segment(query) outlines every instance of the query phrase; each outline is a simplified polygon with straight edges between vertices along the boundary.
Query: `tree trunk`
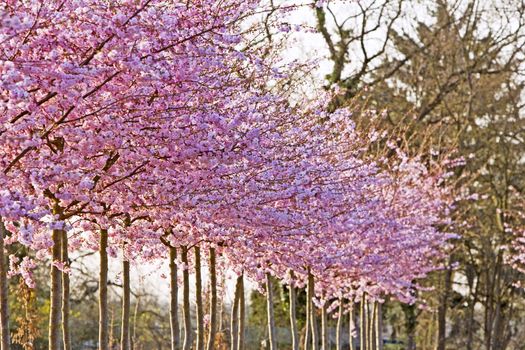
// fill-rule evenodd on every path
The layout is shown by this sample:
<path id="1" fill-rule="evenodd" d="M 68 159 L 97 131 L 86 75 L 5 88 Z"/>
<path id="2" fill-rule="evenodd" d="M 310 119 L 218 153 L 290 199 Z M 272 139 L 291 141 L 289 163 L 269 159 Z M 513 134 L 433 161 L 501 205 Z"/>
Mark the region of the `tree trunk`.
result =
<path id="1" fill-rule="evenodd" d="M 343 315 L 344 311 L 343 306 L 343 300 L 341 298 L 339 299 L 338 316 L 336 330 L 336 350 L 342 350 L 342 335 Z"/>
<path id="2" fill-rule="evenodd" d="M 437 346 L 436 350 L 446 350 L 446 314 L 447 310 L 449 293 L 451 288 L 452 273 L 452 269 L 448 268 L 445 272 L 444 285 L 444 290 L 441 296 L 440 301 L 438 308 L 438 325 Z"/>
<path id="3" fill-rule="evenodd" d="M 217 331 L 221 333 L 222 335 L 223 328 L 223 324 L 225 316 L 225 302 L 224 298 L 219 298 L 221 299 L 217 299 L 218 316 L 218 320 Z M 220 284 L 216 287 L 221 288 L 221 290 L 224 290 L 225 282 L 225 273 L 221 274 L 221 280 Z"/>
<path id="4" fill-rule="evenodd" d="M 131 340 L 131 350 L 135 350 L 135 341 L 137 338 L 137 323 L 138 313 L 140 302 L 140 296 L 137 296 L 136 298 L 134 311 L 133 322 L 133 326 Z"/>
<path id="5" fill-rule="evenodd" d="M 375 309 L 375 330 L 376 346 L 376 350 L 383 350 L 383 342 L 382 321 L 382 304 L 376 301 L 375 304 L 374 311 Z"/>
<path id="6" fill-rule="evenodd" d="M 70 306 L 70 277 L 69 273 L 62 273 L 62 326 L 63 342 L 64 350 L 71 350 L 71 342 L 69 322 Z M 62 231 L 61 254 L 61 259 L 64 264 L 64 266 L 69 267 L 68 244 L 68 239 L 66 231 Z"/>
<path id="7" fill-rule="evenodd" d="M 369 319 L 369 324 L 368 328 L 369 334 L 368 338 L 369 342 L 368 346 L 370 350 L 376 350 L 375 347 L 376 344 L 375 339 L 376 336 L 375 331 L 375 320 L 376 314 L 375 309 L 376 305 L 375 302 L 372 304 L 369 301 L 367 304 L 367 310 L 370 316 Z M 372 308 L 370 311 L 371 304 Z"/>
<path id="8" fill-rule="evenodd" d="M 176 262 L 177 254 L 176 248 L 170 246 L 169 250 L 170 286 L 170 320 L 171 342 L 171 350 L 178 350 L 180 341 L 180 334 L 178 318 L 178 291 L 177 270 L 177 266 Z"/>
<path id="9" fill-rule="evenodd" d="M 290 271 L 290 280 L 291 280 L 289 288 L 290 318 L 290 323 L 292 339 L 292 350 L 299 350 L 299 336 L 297 326 L 296 304 L 297 298 L 297 294 L 296 289 L 293 284 L 294 277 L 293 272 L 294 271 Z"/>
<path id="10" fill-rule="evenodd" d="M 267 310 L 268 326 L 270 350 L 277 350 L 277 343 L 275 325 L 274 311 L 273 296 L 273 291 L 271 277 L 269 273 L 266 273 L 266 284 Z"/>
<path id="11" fill-rule="evenodd" d="M 210 318 L 209 335 L 207 343 L 207 350 L 214 350 L 215 340 L 217 329 L 217 285 L 216 262 L 216 255 L 215 248 L 209 248 L 209 262 L 210 284 Z"/>
<path id="12" fill-rule="evenodd" d="M 115 308 L 111 307 L 109 329 L 109 337 L 108 344 L 109 349 L 113 349 L 115 340 L 114 337 L 114 332 L 115 314 L 114 309 Z"/>
<path id="13" fill-rule="evenodd" d="M 494 327 L 494 335 L 492 339 L 493 342 L 492 347 L 493 349 L 506 350 L 508 343 L 507 336 L 505 330 L 506 327 L 505 322 L 506 308 L 504 302 L 500 300 L 502 298 L 498 297 L 498 302 L 496 305 L 496 309 Z"/>
<path id="14" fill-rule="evenodd" d="M 507 304 L 502 299 L 503 297 L 501 289 L 502 269 L 502 263 L 501 254 L 499 254 L 496 262 L 495 271 L 495 277 L 494 281 L 495 289 L 495 304 L 494 321 L 492 338 L 492 342 L 491 349 L 505 350 L 504 346 L 505 330 L 504 317 L 505 319 L 504 303 Z"/>
<path id="15" fill-rule="evenodd" d="M 311 298 L 312 298 L 310 290 L 307 285 L 306 290 L 306 318 L 305 327 L 304 346 L 304 350 L 308 350 L 310 345 L 311 339 L 311 324 L 310 317 L 312 304 L 311 306 Z"/>
<path id="16" fill-rule="evenodd" d="M 107 252 L 108 238 L 108 233 L 106 229 L 102 229 L 100 232 L 100 242 L 99 246 L 100 262 L 99 285 L 99 350 L 109 350 L 108 321 L 108 256 Z"/>
<path id="17" fill-rule="evenodd" d="M 240 282 L 239 305 L 239 316 L 238 339 L 238 343 L 237 350 L 244 350 L 245 344 L 245 299 L 244 280 L 244 276 L 245 275 L 241 274 L 240 278 Z"/>
<path id="18" fill-rule="evenodd" d="M 367 295 L 363 294 L 361 299 L 360 308 L 360 350 L 366 350 L 368 349 L 367 344 L 368 346 L 367 338 L 368 330 L 368 318 L 366 306 L 367 301 L 366 300 L 366 296 Z"/>
<path id="19" fill-rule="evenodd" d="M 53 230 L 52 233 L 53 246 L 52 251 L 52 258 L 51 273 L 50 277 L 51 281 L 50 300 L 50 307 L 49 330 L 48 340 L 49 350 L 57 350 L 61 349 L 60 342 L 61 308 L 62 288 L 62 273 L 54 263 L 61 261 L 61 252 L 62 230 Z"/>
<path id="20" fill-rule="evenodd" d="M 493 264 L 490 260 L 484 264 L 485 266 L 484 272 L 485 278 L 485 296 L 484 329 L 484 334 L 483 334 L 485 346 L 485 350 L 492 350 L 491 347 L 492 342 L 491 338 L 492 336 L 493 320 L 494 282 L 495 277 L 492 272 L 493 268 L 492 269 Z"/>
<path id="21" fill-rule="evenodd" d="M 469 294 L 471 297 L 468 304 L 467 313 L 466 311 L 467 316 L 466 333 L 467 331 L 466 350 L 473 350 L 475 328 L 474 326 L 475 322 L 475 318 L 476 312 L 475 313 L 476 304 L 478 303 L 480 282 L 474 275 L 471 281 L 472 285 L 470 288 Z M 501 348 L 495 348 L 499 350 Z"/>
<path id="22" fill-rule="evenodd" d="M 352 299 L 350 302 L 349 319 L 349 348 L 350 350 L 354 350 L 354 337 L 353 335 L 355 331 L 354 306 L 355 304 Z"/>
<path id="23" fill-rule="evenodd" d="M 307 284 L 308 292 L 308 302 L 310 305 L 310 320 L 312 340 L 312 350 L 319 350 L 319 345 L 318 338 L 319 340 L 317 324 L 315 307 L 313 303 L 314 293 L 315 293 L 314 288 L 314 277 L 312 273 L 308 269 L 308 280 Z"/>
<path id="24" fill-rule="evenodd" d="M 122 310 L 121 333 L 121 350 L 130 350 L 130 293 L 130 265 L 129 261 L 123 260 L 123 289 Z"/>
<path id="25" fill-rule="evenodd" d="M 403 307 L 405 315 L 405 320 L 407 336 L 407 350 L 416 350 L 415 333 L 417 324 L 416 307 L 415 305 L 407 305 Z"/>
<path id="26" fill-rule="evenodd" d="M 197 325 L 196 350 L 204 350 L 204 319 L 203 300 L 201 268 L 201 254 L 199 246 L 195 246 L 195 280 L 196 296 L 195 294 L 196 302 L 196 317 Z"/>
<path id="27" fill-rule="evenodd" d="M 234 298 L 233 302 L 231 306 L 230 331 L 230 350 L 236 350 L 238 344 L 239 310 L 239 303 L 241 287 L 241 276 L 238 276 L 235 289 Z"/>
<path id="28" fill-rule="evenodd" d="M 7 235 L 7 231 L 3 222 L 2 218 L 0 216 L 0 316 L 1 350 L 9 350 L 10 348 L 9 314 L 8 301 L 8 292 L 7 269 L 6 259 L 4 253 L 4 239 Z"/>
<path id="29" fill-rule="evenodd" d="M 328 327 L 327 302 L 325 301 L 321 309 L 321 349 L 324 350 L 329 350 L 330 346 L 329 341 L 328 331 Z"/>
<path id="30" fill-rule="evenodd" d="M 182 263 L 186 266 L 183 270 L 183 305 L 184 327 L 184 335 L 183 350 L 190 350 L 192 346 L 192 330 L 190 308 L 190 294 L 189 277 L 188 254 L 188 247 L 181 247 L 181 257 Z"/>

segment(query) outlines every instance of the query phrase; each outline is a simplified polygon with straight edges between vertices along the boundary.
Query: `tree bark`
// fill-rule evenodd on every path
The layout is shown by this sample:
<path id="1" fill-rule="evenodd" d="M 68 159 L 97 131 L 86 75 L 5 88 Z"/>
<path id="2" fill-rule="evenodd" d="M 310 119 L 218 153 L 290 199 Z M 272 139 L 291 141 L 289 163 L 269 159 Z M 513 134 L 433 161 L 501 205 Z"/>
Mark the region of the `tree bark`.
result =
<path id="1" fill-rule="evenodd" d="M 176 248 L 170 246 L 169 251 L 170 285 L 170 320 L 171 342 L 171 350 L 178 350 L 180 345 L 180 333 L 178 317 L 178 295 L 177 266 L 176 262 L 177 254 Z"/>
<path id="2" fill-rule="evenodd" d="M 130 298 L 131 294 L 130 287 L 130 263 L 123 257 L 122 265 L 123 269 L 123 289 L 122 310 L 121 333 L 121 350 L 130 350 Z"/>
<path id="3" fill-rule="evenodd" d="M 465 326 L 467 334 L 466 346 L 466 350 L 473 350 L 475 327 L 474 328 L 475 320 L 475 309 L 478 302 L 479 294 L 480 283 L 476 276 L 472 276 L 472 277 L 469 281 L 470 286 L 469 289 L 469 294 L 471 297 L 468 303 L 467 312 L 466 311 L 467 317 L 466 326 Z M 501 348 L 495 348 L 499 350 Z"/>
<path id="4" fill-rule="evenodd" d="M 230 350 L 236 350 L 238 344 L 239 310 L 239 303 L 241 287 L 241 276 L 238 276 L 235 289 L 234 298 L 233 302 L 231 306 L 230 330 Z"/>
<path id="5" fill-rule="evenodd" d="M 363 294 L 361 299 L 360 306 L 360 350 L 368 350 L 367 344 L 368 345 L 367 339 L 368 329 L 367 331 L 368 325 L 368 321 L 366 305 L 366 296 L 367 295 Z"/>
<path id="6" fill-rule="evenodd" d="M 299 350 L 299 336 L 297 326 L 296 304 L 297 300 L 297 294 L 296 289 L 293 284 L 294 276 L 293 271 L 290 271 L 290 280 L 291 280 L 289 288 L 290 318 L 290 323 L 292 339 L 292 350 Z"/>
<path id="7" fill-rule="evenodd" d="M 503 297 L 501 289 L 502 269 L 502 258 L 501 254 L 498 254 L 495 269 L 495 276 L 494 283 L 495 287 L 494 292 L 495 305 L 494 320 L 491 349 L 505 350 L 504 340 L 505 336 L 505 327 L 504 320 L 505 316 L 504 305 Z"/>
<path id="8" fill-rule="evenodd" d="M 52 251 L 52 261 L 50 277 L 51 281 L 50 300 L 50 308 L 49 329 L 48 340 L 49 350 L 60 350 L 60 336 L 61 314 L 62 283 L 62 273 L 54 263 L 61 261 L 61 254 L 62 230 L 53 230 L 52 233 L 53 246 Z"/>
<path id="9" fill-rule="evenodd" d="M 448 268 L 445 272 L 444 283 L 444 289 L 440 299 L 440 302 L 438 308 L 438 325 L 437 346 L 436 350 L 446 350 L 446 317 L 448 302 L 449 293 L 451 288 L 452 272 L 452 268 Z"/>
<path id="10" fill-rule="evenodd" d="M 221 333 L 222 334 L 224 318 L 225 318 L 225 302 L 224 298 L 220 298 L 222 299 L 217 299 L 218 316 L 218 320 L 217 331 Z M 221 275 L 221 280 L 220 285 L 216 286 L 219 288 L 224 289 L 225 283 L 225 275 L 223 272 Z"/>
<path id="11" fill-rule="evenodd" d="M 376 301 L 375 310 L 375 328 L 376 346 L 376 350 L 383 350 L 383 342 L 382 321 L 382 304 Z"/>
<path id="12" fill-rule="evenodd" d="M 415 334 L 417 325 L 416 306 L 414 305 L 407 305 L 403 307 L 405 315 L 405 321 L 407 336 L 407 350 L 416 350 Z"/>
<path id="13" fill-rule="evenodd" d="M 367 305 L 369 309 L 370 314 L 369 329 L 369 349 L 372 350 L 377 350 L 376 347 L 376 337 L 377 337 L 375 325 L 376 323 L 376 315 L 377 317 L 376 310 L 377 305 L 375 302 L 372 304 L 369 302 Z M 372 309 L 370 313 L 370 305 L 372 305 Z"/>
<path id="14" fill-rule="evenodd" d="M 311 298 L 312 298 L 310 290 L 307 285 L 306 290 L 306 316 L 305 329 L 304 346 L 304 350 L 308 350 L 310 345 L 311 339 L 311 324 L 310 317 L 312 304 L 311 306 Z"/>
<path id="15" fill-rule="evenodd" d="M 355 304 L 352 299 L 350 302 L 349 319 L 349 348 L 350 350 L 354 350 L 354 337 L 353 335 L 355 331 L 354 306 Z"/>
<path id="16" fill-rule="evenodd" d="M 195 246 L 194 250 L 195 254 L 195 280 L 196 296 L 195 294 L 196 302 L 196 317 L 197 325 L 196 350 L 204 350 L 204 318 L 203 299 L 202 284 L 201 261 L 201 254 L 199 246 Z"/>
<path id="17" fill-rule="evenodd" d="M 326 300 L 321 309 L 321 349 L 324 350 L 329 350 L 330 346 L 329 342 L 328 329 L 328 325 L 327 304 Z"/>
<path id="18" fill-rule="evenodd" d="M 314 277 L 310 270 L 308 270 L 308 280 L 307 284 L 308 292 L 308 302 L 310 305 L 310 321 L 312 340 L 312 350 L 318 350 L 319 346 L 318 339 L 319 339 L 318 332 L 316 315 L 315 308 L 313 301 L 315 291 L 314 290 Z"/>
<path id="19" fill-rule="evenodd" d="M 269 340 L 270 350 L 278 350 L 277 343 L 275 325 L 274 309 L 273 296 L 273 291 L 271 277 L 269 273 L 266 273 L 266 286 L 267 312 L 268 324 Z"/>
<path id="20" fill-rule="evenodd" d="M 181 249 L 181 257 L 182 263 L 186 266 L 183 270 L 183 306 L 184 328 L 184 335 L 183 350 L 190 350 L 192 345 L 192 333 L 193 333 L 191 324 L 190 303 L 190 294 L 189 277 L 188 254 L 188 248 L 184 246 Z"/>
<path id="21" fill-rule="evenodd" d="M 71 350 L 71 341 L 69 321 L 70 307 L 70 277 L 69 272 L 63 272 L 62 275 L 62 326 L 63 342 L 64 350 Z M 61 253 L 61 259 L 64 264 L 64 266 L 69 267 L 68 244 L 68 240 L 67 233 L 64 229 L 62 232 Z"/>
<path id="22" fill-rule="evenodd" d="M 136 298 L 134 311 L 133 320 L 133 325 L 131 339 L 130 344 L 131 342 L 131 350 L 135 350 L 135 341 L 137 337 L 137 323 L 138 313 L 140 302 L 140 296 L 137 296 Z"/>
<path id="23" fill-rule="evenodd" d="M 115 308 L 111 307 L 110 315 L 109 332 L 109 336 L 108 345 L 109 349 L 113 349 L 115 340 L 114 337 L 114 332 L 115 326 L 114 328 L 115 318 L 115 314 L 114 309 Z"/>
<path id="24" fill-rule="evenodd" d="M 0 323 L 1 343 L 0 341 L 1 350 L 9 350 L 10 348 L 9 314 L 8 301 L 8 290 L 7 271 L 7 267 L 6 260 L 4 252 L 4 239 L 7 235 L 7 231 L 3 222 L 2 218 L 0 216 Z"/>
<path id="25" fill-rule="evenodd" d="M 239 316 L 238 339 L 238 343 L 237 350 L 244 350 L 245 344 L 245 299 L 244 280 L 244 276 L 245 275 L 241 274 L 240 278 L 240 282 L 239 305 Z"/>
<path id="26" fill-rule="evenodd" d="M 215 344 L 215 340 L 217 329 L 217 285 L 216 262 L 216 253 L 215 248 L 209 248 L 209 262 L 210 284 L 210 319 L 209 334 L 207 344 L 207 350 L 214 350 Z"/>
<path id="27" fill-rule="evenodd" d="M 336 330 L 336 350 L 342 350 L 342 335 L 343 315 L 344 311 L 343 306 L 343 300 L 341 298 L 339 299 L 338 316 Z"/>
<path id="28" fill-rule="evenodd" d="M 494 283 L 494 277 L 492 272 L 492 263 L 485 264 L 486 268 L 484 269 L 485 281 L 485 301 L 484 324 L 484 335 L 485 350 L 491 350 L 492 341 L 493 315 Z"/>
<path id="29" fill-rule="evenodd" d="M 109 350 L 108 320 L 108 256 L 107 252 L 108 238 L 108 233 L 106 229 L 101 229 L 100 234 L 99 252 L 100 258 L 99 287 L 99 350 Z"/>

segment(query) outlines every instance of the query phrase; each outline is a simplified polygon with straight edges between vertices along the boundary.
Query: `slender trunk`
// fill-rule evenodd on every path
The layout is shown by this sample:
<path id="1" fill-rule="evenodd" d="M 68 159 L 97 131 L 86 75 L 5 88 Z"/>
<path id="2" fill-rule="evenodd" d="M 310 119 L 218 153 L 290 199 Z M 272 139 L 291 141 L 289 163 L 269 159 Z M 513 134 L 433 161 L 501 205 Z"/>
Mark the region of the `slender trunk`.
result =
<path id="1" fill-rule="evenodd" d="M 375 301 L 372 305 L 371 315 L 369 325 L 369 349 L 373 350 L 377 350 L 376 346 L 377 342 L 377 335 L 375 325 L 376 325 L 377 309 L 377 304 Z M 368 303 L 368 307 L 370 308 L 370 303 Z"/>
<path id="2" fill-rule="evenodd" d="M 108 299 L 107 301 L 108 293 L 108 257 L 107 253 L 108 233 L 106 229 L 102 229 L 100 232 L 100 242 L 99 246 L 100 262 L 99 285 L 99 350 L 109 350 L 108 325 Z"/>
<path id="3" fill-rule="evenodd" d="M 230 337 L 231 341 L 230 348 L 232 350 L 236 350 L 238 343 L 239 309 L 239 304 L 241 285 L 241 276 L 238 276 L 235 289 L 234 298 L 231 308 L 231 316 L 230 323 L 231 321 Z"/>
<path id="4" fill-rule="evenodd" d="M 207 343 L 207 350 L 214 350 L 216 331 L 217 333 L 217 285 L 216 262 L 216 255 L 215 248 L 210 248 L 209 253 L 209 262 L 210 284 L 210 318 L 209 335 Z"/>
<path id="5" fill-rule="evenodd" d="M 329 350 L 330 344 L 329 345 L 328 332 L 328 325 L 327 306 L 327 302 L 325 301 L 321 309 L 321 349 L 324 350 Z"/>
<path id="6" fill-rule="evenodd" d="M 4 253 L 4 237 L 7 236 L 7 231 L 1 217 L 0 218 L 0 316 L 1 350 L 9 350 L 10 348 L 9 316 L 8 299 L 7 265 Z"/>
<path id="7" fill-rule="evenodd" d="M 109 346 L 108 344 L 109 349 L 113 349 L 114 345 L 114 328 L 115 314 L 113 306 L 110 313 L 111 317 L 109 328 L 109 341 L 108 339 Z"/>
<path id="8" fill-rule="evenodd" d="M 220 298 L 222 299 L 217 299 L 218 309 L 218 317 L 219 317 L 217 330 L 222 336 L 223 328 L 223 324 L 225 316 L 225 302 L 224 298 Z M 222 274 L 221 279 L 221 283 L 219 287 L 222 290 L 224 290 L 225 280 L 224 274 Z"/>
<path id="9" fill-rule="evenodd" d="M 354 350 L 354 332 L 356 331 L 355 327 L 354 310 L 354 306 L 355 304 L 352 299 L 350 302 L 349 319 L 349 348 L 350 350 Z"/>
<path id="10" fill-rule="evenodd" d="M 219 298 L 221 299 L 217 299 L 218 307 L 218 318 L 219 316 L 218 323 L 217 331 L 219 334 L 219 338 L 222 342 L 222 340 L 225 336 L 223 324 L 224 324 L 224 320 L 227 318 L 226 311 L 226 302 L 224 297 Z M 218 279 L 219 284 L 218 282 L 217 290 L 219 290 L 224 291 L 225 289 L 226 281 L 225 283 L 226 277 L 226 275 L 222 270 L 221 273 L 217 276 L 221 279 Z"/>
<path id="11" fill-rule="evenodd" d="M 245 275 L 241 274 L 240 278 L 240 282 L 239 305 L 239 316 L 238 339 L 238 345 L 237 350 L 244 350 L 245 344 L 245 299 L 244 280 L 244 276 Z"/>
<path id="12" fill-rule="evenodd" d="M 62 280 L 62 272 L 55 266 L 55 262 L 59 262 L 61 259 L 61 250 L 62 230 L 53 230 L 52 233 L 53 246 L 52 251 L 52 259 L 51 274 L 50 307 L 49 330 L 48 341 L 49 339 L 49 350 L 58 350 L 61 348 L 60 343 L 61 308 Z"/>
<path id="13" fill-rule="evenodd" d="M 133 320 L 133 327 L 131 339 L 131 350 L 135 350 L 135 343 L 137 332 L 136 334 L 137 328 L 137 323 L 138 313 L 140 302 L 140 296 L 137 296 L 135 303 L 134 313 Z"/>
<path id="14" fill-rule="evenodd" d="M 494 332 L 492 348 L 497 349 L 505 350 L 507 348 L 508 340 L 505 340 L 508 336 L 505 331 L 506 326 L 505 321 L 506 310 L 505 302 L 501 301 L 501 297 L 498 297 L 498 302 L 496 305 L 496 309 L 494 327 Z"/>
<path id="15" fill-rule="evenodd" d="M 485 267 L 484 271 L 485 279 L 485 293 L 486 297 L 484 302 L 485 306 L 484 319 L 484 331 L 483 336 L 486 350 L 491 350 L 492 339 L 491 338 L 492 334 L 493 318 L 493 301 L 495 292 L 494 289 L 494 277 L 492 271 L 493 270 L 492 265 L 492 259 L 484 263 Z"/>
<path id="16" fill-rule="evenodd" d="M 310 317 L 312 304 L 311 306 L 311 300 L 312 298 L 310 289 L 309 289 L 307 285 L 306 290 L 306 316 L 305 329 L 304 346 L 304 350 L 308 350 L 310 345 L 311 337 L 311 324 Z"/>
<path id="17" fill-rule="evenodd" d="M 376 304 L 374 308 L 375 310 L 375 326 L 376 346 L 376 350 L 383 350 L 383 342 L 382 321 L 382 306 L 383 305 L 378 302 L 376 302 Z"/>
<path id="18" fill-rule="evenodd" d="M 446 322 L 447 320 L 446 315 L 448 303 L 448 299 L 451 287 L 452 273 L 452 269 L 448 268 L 445 272 L 444 285 L 444 289 L 440 299 L 440 302 L 438 308 L 438 325 L 437 346 L 436 350 L 446 350 Z"/>
<path id="19" fill-rule="evenodd" d="M 503 340 L 505 336 L 504 313 L 505 315 L 504 309 L 501 289 L 502 269 L 501 254 L 499 254 L 495 265 L 495 276 L 494 280 L 495 290 L 494 296 L 495 306 L 494 319 L 492 340 L 491 349 L 505 350 Z M 477 292 L 475 296 L 477 300 Z"/>
<path id="20" fill-rule="evenodd" d="M 341 298 L 339 299 L 338 316 L 336 330 L 336 350 L 342 350 L 342 335 L 343 315 L 344 312 L 343 307 L 343 300 Z"/>
<path id="21" fill-rule="evenodd" d="M 70 306 L 70 277 L 69 272 L 65 272 L 67 273 L 62 273 L 62 326 L 63 342 L 64 350 L 71 350 L 71 343 L 69 322 Z M 62 231 L 61 254 L 61 259 L 65 266 L 69 267 L 68 246 L 68 239 L 66 231 Z"/>
<path id="22" fill-rule="evenodd" d="M 415 334 L 416 330 L 417 322 L 416 310 L 416 306 L 412 304 L 413 305 L 407 305 L 403 307 L 405 315 L 405 324 L 407 335 L 407 350 L 416 350 Z"/>
<path id="23" fill-rule="evenodd" d="M 290 323 L 292 339 L 292 350 L 299 350 L 299 336 L 297 327 L 296 308 L 296 299 L 297 301 L 296 289 L 293 283 L 294 278 L 293 271 L 290 271 L 290 280 L 291 280 L 289 288 L 290 319 Z"/>
<path id="24" fill-rule="evenodd" d="M 181 247 L 181 260 L 185 267 L 183 271 L 183 306 L 184 328 L 184 335 L 183 350 L 190 350 L 192 346 L 192 330 L 190 308 L 190 294 L 189 277 L 188 254 L 188 247 Z"/>
<path id="25" fill-rule="evenodd" d="M 122 310 L 121 333 L 121 350 L 130 350 L 130 331 L 129 333 L 130 325 L 130 269 L 130 265 L 129 261 L 123 260 L 122 264 L 123 272 L 123 289 Z"/>
<path id="26" fill-rule="evenodd" d="M 197 325 L 196 350 L 204 350 L 204 321 L 203 298 L 202 287 L 201 264 L 201 254 L 199 246 L 195 246 L 195 280 L 196 296 L 195 294 L 196 302 L 196 315 Z"/>
<path id="27" fill-rule="evenodd" d="M 266 284 L 267 310 L 268 326 L 269 338 L 270 350 L 277 350 L 277 344 L 275 326 L 274 310 L 273 295 L 273 291 L 271 277 L 269 273 L 266 273 Z"/>
<path id="28" fill-rule="evenodd" d="M 171 350 L 178 350 L 180 341 L 180 334 L 178 318 L 178 291 L 177 270 L 177 266 L 176 262 L 177 254 L 176 248 L 170 246 L 169 250 L 170 286 L 170 320 L 171 342 Z"/>
<path id="29" fill-rule="evenodd" d="M 361 299 L 360 306 L 360 350 L 367 350 L 367 343 L 368 345 L 367 339 L 368 317 L 366 307 L 366 296 L 367 295 L 363 294 Z"/>
<path id="30" fill-rule="evenodd" d="M 314 293 L 314 277 L 310 270 L 308 272 L 308 280 L 307 284 L 309 299 L 308 301 L 310 305 L 310 320 L 312 340 L 312 350 L 318 350 L 319 346 L 318 339 L 319 339 L 318 332 L 316 316 L 315 307 L 313 303 Z"/>
<path id="31" fill-rule="evenodd" d="M 468 304 L 467 313 L 466 311 L 467 317 L 467 323 L 466 327 L 467 335 L 466 346 L 466 350 L 473 350 L 474 338 L 475 328 L 474 323 L 475 325 L 475 316 L 476 314 L 475 309 L 478 302 L 479 292 L 479 287 L 480 285 L 479 280 L 473 277 L 471 283 L 473 284 L 470 289 L 469 293 L 472 297 Z M 496 349 L 500 350 L 499 348 Z"/>
<path id="32" fill-rule="evenodd" d="M 223 324 L 225 316 L 225 310 L 224 305 L 225 307 L 225 302 L 224 298 L 220 298 L 222 299 L 217 299 L 218 315 L 218 319 L 217 332 L 219 332 L 222 336 L 223 328 Z M 221 279 L 223 279 L 221 285 L 219 286 L 223 291 L 224 283 L 224 277 Z"/>

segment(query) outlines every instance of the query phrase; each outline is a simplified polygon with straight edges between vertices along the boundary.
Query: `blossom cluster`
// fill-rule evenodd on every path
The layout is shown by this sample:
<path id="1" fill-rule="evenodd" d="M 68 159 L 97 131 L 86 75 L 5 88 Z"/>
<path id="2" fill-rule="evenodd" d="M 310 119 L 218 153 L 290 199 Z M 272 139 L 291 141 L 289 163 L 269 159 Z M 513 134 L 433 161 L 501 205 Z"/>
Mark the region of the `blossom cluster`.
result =
<path id="1" fill-rule="evenodd" d="M 411 302 L 414 281 L 435 269 L 450 236 L 442 231 L 451 201 L 441 181 L 445 171 L 443 165 L 408 156 L 389 142 L 389 156 L 371 156 L 367 151 L 371 143 L 383 143 L 386 136 L 378 132 L 363 133 L 355 126 L 350 109 L 327 113 L 328 94 L 293 105 L 267 87 L 273 82 L 286 78 L 286 73 L 269 68 L 255 52 L 238 49 L 242 38 L 240 22 L 257 7 L 257 0 L 191 0 L 191 6 L 174 1 L 146 0 L 139 1 L 53 0 L 45 1 L 6 1 L 0 4 L 0 186 L 0 214 L 12 234 L 11 239 L 32 248 L 38 257 L 47 256 L 52 243 L 50 231 L 67 230 L 71 235 L 69 250 L 97 249 L 99 229 L 109 230 L 109 254 L 124 250 L 125 259 L 136 261 L 162 259 L 167 255 L 161 239 L 165 239 L 173 246 L 198 245 L 218 247 L 229 267 L 260 282 L 267 271 L 287 283 L 304 285 L 308 270 L 317 277 L 316 292 L 320 298 L 392 295 Z M 35 265 L 25 260 L 20 264 L 31 269 Z M 27 275 L 17 267 L 13 261 L 13 271 Z M 293 270 L 295 279 L 290 281 L 289 272 Z"/>

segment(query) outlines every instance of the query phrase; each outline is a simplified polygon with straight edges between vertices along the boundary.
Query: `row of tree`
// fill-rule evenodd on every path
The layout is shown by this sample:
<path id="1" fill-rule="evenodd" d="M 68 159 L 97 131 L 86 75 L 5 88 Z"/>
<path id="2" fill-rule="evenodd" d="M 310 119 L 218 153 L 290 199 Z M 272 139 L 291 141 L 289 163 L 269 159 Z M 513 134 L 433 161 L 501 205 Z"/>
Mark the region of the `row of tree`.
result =
<path id="1" fill-rule="evenodd" d="M 275 278 L 290 288 L 290 325 L 294 350 L 300 348 L 296 314 L 296 290 L 305 287 L 307 315 L 303 348 L 328 349 L 327 326 L 330 311 L 340 318 L 360 305 L 360 349 L 381 349 L 380 304 L 388 297 L 408 304 L 412 313 L 421 286 L 416 282 L 438 268 L 448 242 L 455 191 L 445 184 L 453 165 L 444 152 L 422 146 L 406 148 L 408 129 L 384 131 L 375 127 L 391 116 L 344 108 L 349 88 L 342 94 L 320 93 L 311 99 L 291 99 L 281 89 L 294 75 L 296 66 L 275 69 L 274 58 L 259 44 L 251 44 L 255 30 L 265 34 L 277 29 L 268 22 L 245 31 L 244 20 L 262 12 L 274 15 L 295 8 L 294 4 L 265 8 L 256 1 L 190 1 L 183 3 L 150 0 L 101 2 L 93 0 L 73 1 L 11 1 L 1 5 L 1 162 L 0 310 L 2 329 L 2 350 L 10 349 L 7 274 L 19 274 L 32 286 L 32 270 L 42 261 L 51 258 L 49 328 L 49 350 L 71 349 L 70 308 L 70 255 L 82 251 L 97 251 L 100 257 L 98 349 L 109 350 L 108 261 L 111 256 L 122 260 L 122 285 L 121 350 L 130 349 L 131 267 L 135 264 L 167 258 L 170 268 L 170 316 L 172 349 L 215 349 L 218 320 L 219 273 L 232 268 L 238 276 L 232 307 L 230 348 L 243 350 L 245 342 L 244 278 L 256 282 L 262 290 L 271 291 Z M 271 350 L 277 348 L 273 293 L 266 293 L 268 331 Z M 25 258 L 11 257 L 8 273 L 2 245 L 20 244 L 28 248 Z M 195 274 L 195 335 L 191 321 L 190 274 Z M 331 4 L 318 1 L 313 7 L 323 33 L 323 12 Z M 178 313 L 179 274 L 182 274 L 182 320 Z M 203 287 L 208 282 L 209 310 L 204 310 Z M 331 84 L 340 84 L 342 70 L 331 76 Z M 342 348 L 340 321 L 337 347 Z M 208 269 L 209 280 L 202 279 L 203 269 Z M 338 55 L 332 42 L 333 60 Z M 374 312 L 365 311 L 370 302 Z M 321 317 L 321 334 L 316 325 Z"/>

